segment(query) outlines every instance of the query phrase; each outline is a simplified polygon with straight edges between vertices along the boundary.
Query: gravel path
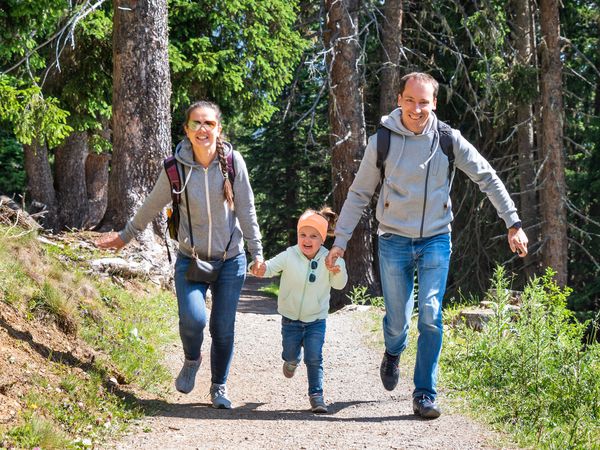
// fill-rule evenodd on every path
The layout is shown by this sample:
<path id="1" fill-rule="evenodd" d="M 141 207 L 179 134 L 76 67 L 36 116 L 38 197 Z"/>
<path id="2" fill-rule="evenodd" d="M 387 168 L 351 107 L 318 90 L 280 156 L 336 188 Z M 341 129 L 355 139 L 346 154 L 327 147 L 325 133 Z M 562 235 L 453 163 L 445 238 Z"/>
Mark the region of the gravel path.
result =
<path id="1" fill-rule="evenodd" d="M 324 353 L 325 378 L 324 383 L 325 397 L 329 405 L 329 415 L 315 415 L 308 410 L 306 367 L 301 365 L 293 379 L 285 379 L 281 371 L 280 317 L 276 311 L 276 300 L 261 295 L 256 289 L 265 281 L 250 277 L 246 283 L 237 316 L 235 353 L 228 383 L 229 392 L 234 404 L 233 410 L 216 410 L 211 407 L 208 393 L 210 382 L 209 343 L 208 331 L 203 350 L 203 362 L 194 391 L 187 396 L 174 391 L 168 402 L 157 402 L 158 410 L 154 416 L 149 417 L 132 427 L 131 433 L 112 445 L 120 449 L 295 449 L 483 449 L 500 448 L 498 436 L 463 416 L 445 412 L 438 420 L 423 420 L 413 415 L 411 405 L 412 371 L 403 370 L 398 388 L 391 393 L 384 390 L 378 377 L 381 351 L 368 344 L 370 337 L 366 330 L 366 313 L 344 309 L 329 316 Z M 182 365 L 180 345 L 174 345 L 166 363 L 175 377 Z"/>

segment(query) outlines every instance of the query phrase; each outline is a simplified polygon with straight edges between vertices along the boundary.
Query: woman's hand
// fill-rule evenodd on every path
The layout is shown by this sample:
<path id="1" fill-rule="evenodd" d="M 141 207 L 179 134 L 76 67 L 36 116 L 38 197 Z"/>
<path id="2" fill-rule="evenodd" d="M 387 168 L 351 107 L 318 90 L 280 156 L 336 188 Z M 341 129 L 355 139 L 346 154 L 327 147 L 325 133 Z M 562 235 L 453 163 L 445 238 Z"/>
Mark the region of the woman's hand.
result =
<path id="1" fill-rule="evenodd" d="M 263 277 L 265 275 L 266 271 L 266 265 L 263 259 L 259 257 L 256 257 L 253 264 L 251 268 L 251 271 L 252 275 L 259 277 Z"/>
<path id="2" fill-rule="evenodd" d="M 117 232 L 108 232 L 102 234 L 95 242 L 96 246 L 103 249 L 114 249 L 118 250 L 124 247 L 127 244 L 122 240 Z"/>

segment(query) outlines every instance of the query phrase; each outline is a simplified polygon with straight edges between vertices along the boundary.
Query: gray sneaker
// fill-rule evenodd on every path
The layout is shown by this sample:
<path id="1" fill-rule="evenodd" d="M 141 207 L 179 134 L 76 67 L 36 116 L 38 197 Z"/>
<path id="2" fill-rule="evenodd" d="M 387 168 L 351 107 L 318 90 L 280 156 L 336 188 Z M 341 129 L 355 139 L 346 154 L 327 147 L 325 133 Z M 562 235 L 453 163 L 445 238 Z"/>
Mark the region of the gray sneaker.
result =
<path id="1" fill-rule="evenodd" d="M 175 384 L 176 389 L 180 392 L 186 394 L 190 393 L 194 389 L 196 376 L 200 366 L 202 358 L 201 359 L 201 355 L 198 360 L 190 360 L 186 359 L 182 368 L 179 374 L 176 379 Z"/>
<path id="2" fill-rule="evenodd" d="M 326 405 L 322 394 L 313 394 L 309 396 L 311 407 L 311 411 L 315 413 L 326 413 L 328 412 L 327 405 Z"/>
<path id="3" fill-rule="evenodd" d="M 225 384 L 220 384 L 212 383 L 210 390 L 211 399 L 213 407 L 219 409 L 232 409 L 231 401 L 228 397 L 226 386 Z"/>
<path id="4" fill-rule="evenodd" d="M 291 362 L 284 361 L 283 366 L 283 373 L 286 378 L 291 378 L 293 377 L 298 366 L 298 365 Z"/>

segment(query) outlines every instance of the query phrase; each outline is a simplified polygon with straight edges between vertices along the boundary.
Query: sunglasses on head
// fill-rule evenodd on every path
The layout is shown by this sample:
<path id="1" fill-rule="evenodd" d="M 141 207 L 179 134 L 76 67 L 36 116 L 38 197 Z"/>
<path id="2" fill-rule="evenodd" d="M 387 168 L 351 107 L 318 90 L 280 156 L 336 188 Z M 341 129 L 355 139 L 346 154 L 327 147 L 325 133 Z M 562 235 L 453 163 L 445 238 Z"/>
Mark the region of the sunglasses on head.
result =
<path id="1" fill-rule="evenodd" d="M 311 261 L 310 265 L 311 271 L 309 275 L 309 282 L 315 282 L 316 278 L 316 273 L 315 275 L 314 270 L 316 270 L 318 266 L 318 262 L 316 261 Z"/>
<path id="2" fill-rule="evenodd" d="M 213 130 L 217 126 L 217 122 L 215 121 L 204 121 L 202 122 L 193 120 L 189 120 L 187 124 L 187 127 L 192 131 L 198 131 L 203 127 L 207 130 Z"/>

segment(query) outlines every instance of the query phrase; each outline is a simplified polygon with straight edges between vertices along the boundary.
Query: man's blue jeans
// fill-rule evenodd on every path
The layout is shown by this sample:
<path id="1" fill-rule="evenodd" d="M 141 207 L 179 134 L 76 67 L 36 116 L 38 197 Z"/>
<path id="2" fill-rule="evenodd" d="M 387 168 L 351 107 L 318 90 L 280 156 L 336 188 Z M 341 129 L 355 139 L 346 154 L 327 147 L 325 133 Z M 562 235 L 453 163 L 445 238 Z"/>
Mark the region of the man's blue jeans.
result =
<path id="1" fill-rule="evenodd" d="M 441 351 L 443 334 L 442 317 L 442 302 L 446 285 L 451 249 L 451 238 L 449 233 L 423 238 L 408 238 L 388 233 L 379 236 L 379 258 L 381 279 L 386 311 L 383 321 L 383 328 L 386 351 L 392 355 L 399 355 L 407 346 L 409 326 L 414 305 L 414 274 L 416 268 L 418 284 L 418 328 L 419 332 L 414 379 L 415 388 L 413 398 L 425 395 L 434 401 L 437 394 L 436 389 L 438 362 Z"/>
<path id="2" fill-rule="evenodd" d="M 246 274 L 246 256 L 243 252 L 237 256 L 226 260 L 223 265 L 217 280 L 210 285 L 212 296 L 212 307 L 210 317 L 209 330 L 212 338 L 211 355 L 211 383 L 225 384 L 228 374 L 233 354 L 235 321 L 237 306 Z M 191 360 L 197 360 L 200 355 L 207 318 L 205 298 L 209 283 L 191 282 L 185 279 L 185 273 L 192 259 L 178 253 L 174 275 L 179 314 L 179 330 L 184 352 L 185 358 Z"/>
<path id="3" fill-rule="evenodd" d="M 304 361 L 307 368 L 307 374 L 309 386 L 308 394 L 323 394 L 323 363 L 322 352 L 326 328 L 326 319 L 321 319 L 311 322 L 304 322 L 297 320 L 291 320 L 282 316 L 282 341 L 283 347 L 282 356 L 283 360 L 291 363 L 298 364 L 301 359 L 301 354 L 302 346 L 304 349 Z"/>

